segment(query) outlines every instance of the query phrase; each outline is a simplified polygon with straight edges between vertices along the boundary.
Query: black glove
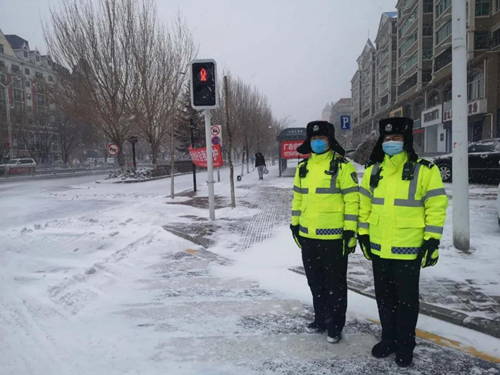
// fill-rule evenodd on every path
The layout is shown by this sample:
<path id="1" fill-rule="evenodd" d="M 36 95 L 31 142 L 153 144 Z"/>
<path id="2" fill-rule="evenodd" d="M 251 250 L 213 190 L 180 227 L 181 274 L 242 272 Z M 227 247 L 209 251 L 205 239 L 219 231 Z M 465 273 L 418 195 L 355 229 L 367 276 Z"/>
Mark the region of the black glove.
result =
<path id="1" fill-rule="evenodd" d="M 301 250 L 302 248 L 302 246 L 300 240 L 300 234 L 299 225 L 290 225 L 290 228 L 292 232 L 293 237 L 296 243 Z"/>
<path id="2" fill-rule="evenodd" d="M 367 260 L 371 260 L 372 253 L 371 252 L 370 236 L 368 235 L 358 235 L 358 240 L 360 244 L 361 249 L 364 255 Z"/>
<path id="3" fill-rule="evenodd" d="M 436 265 L 438 261 L 439 257 L 439 252 L 438 250 L 440 242 L 439 240 L 432 238 L 424 241 L 420 249 L 420 254 L 419 254 L 422 259 L 422 267 L 424 268 Z"/>
<path id="4" fill-rule="evenodd" d="M 350 230 L 347 230 L 343 232 L 343 255 L 350 254 L 354 253 L 356 248 L 356 243 L 355 232 Z"/>

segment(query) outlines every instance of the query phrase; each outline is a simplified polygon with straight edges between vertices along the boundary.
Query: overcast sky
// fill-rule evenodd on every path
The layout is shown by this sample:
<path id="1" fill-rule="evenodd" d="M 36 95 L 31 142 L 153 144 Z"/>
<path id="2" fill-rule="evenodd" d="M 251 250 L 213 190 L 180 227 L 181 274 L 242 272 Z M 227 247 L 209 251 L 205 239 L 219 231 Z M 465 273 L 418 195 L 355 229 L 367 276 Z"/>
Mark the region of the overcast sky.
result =
<path id="1" fill-rule="evenodd" d="M 320 118 L 325 105 L 342 97 L 350 97 L 350 81 L 357 67 L 356 60 L 363 48 L 368 36 L 374 41 L 382 12 L 395 11 L 396 0 L 184 0 L 157 0 L 160 17 L 168 22 L 178 9 L 187 22 L 200 49 L 200 58 L 213 58 L 217 60 L 220 70 L 225 69 L 254 85 L 267 96 L 276 117 L 291 116 L 295 121 L 295 126 L 304 126 L 310 121 Z M 58 6 L 59 0 L 0 0 L 0 29 L 6 34 L 16 34 L 28 40 L 32 49 L 38 47 L 42 53 L 46 52 L 42 34 L 41 19 L 47 19 L 50 7 Z"/>

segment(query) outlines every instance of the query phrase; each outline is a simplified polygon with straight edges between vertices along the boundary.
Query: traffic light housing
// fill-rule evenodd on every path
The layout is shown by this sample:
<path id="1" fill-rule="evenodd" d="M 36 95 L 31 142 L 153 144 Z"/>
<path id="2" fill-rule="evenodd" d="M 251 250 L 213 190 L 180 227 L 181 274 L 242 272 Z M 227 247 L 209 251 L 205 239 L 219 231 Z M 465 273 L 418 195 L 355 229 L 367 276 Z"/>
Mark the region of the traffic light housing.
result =
<path id="1" fill-rule="evenodd" d="M 209 59 L 205 60 L 193 60 L 191 63 L 191 103 L 193 108 L 198 109 L 212 109 L 218 107 L 218 90 L 216 76 L 217 71 L 215 60 Z"/>

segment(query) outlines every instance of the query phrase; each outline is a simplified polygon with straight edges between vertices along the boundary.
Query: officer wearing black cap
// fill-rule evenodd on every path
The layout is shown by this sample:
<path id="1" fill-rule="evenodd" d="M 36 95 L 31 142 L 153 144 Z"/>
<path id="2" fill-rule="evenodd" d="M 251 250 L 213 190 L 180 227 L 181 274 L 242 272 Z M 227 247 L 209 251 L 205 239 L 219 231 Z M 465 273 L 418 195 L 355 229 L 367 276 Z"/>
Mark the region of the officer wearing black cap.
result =
<path id="1" fill-rule="evenodd" d="M 356 245 L 356 236 L 359 205 L 359 190 L 357 173 L 353 165 L 344 158 L 345 151 L 335 139 L 333 125 L 325 121 L 315 121 L 307 124 L 307 140 L 297 149 L 300 154 L 312 154 L 310 158 L 300 162 L 294 181 L 291 227 L 294 238 L 301 249 L 306 276 L 312 293 L 315 316 L 314 321 L 305 329 L 309 332 L 323 332 L 328 330 L 327 342 L 336 343 L 340 341 L 346 318 L 347 300 L 347 283 L 346 278 L 348 259 L 348 254 L 354 252 Z"/>
<path id="2" fill-rule="evenodd" d="M 408 118 L 388 118 L 380 121 L 379 126 L 380 136 L 371 155 L 360 189 L 360 205 L 358 231 L 358 238 L 365 257 L 373 263 L 376 298 L 382 327 L 382 340 L 372 348 L 372 355 L 378 358 L 387 357 L 396 351 L 396 363 L 403 368 L 412 364 L 415 341 L 415 332 L 419 309 L 419 280 L 421 267 L 434 266 L 438 260 L 438 249 L 444 226 L 448 202 L 438 168 L 426 160 L 419 159 L 413 148 L 413 121 Z"/>

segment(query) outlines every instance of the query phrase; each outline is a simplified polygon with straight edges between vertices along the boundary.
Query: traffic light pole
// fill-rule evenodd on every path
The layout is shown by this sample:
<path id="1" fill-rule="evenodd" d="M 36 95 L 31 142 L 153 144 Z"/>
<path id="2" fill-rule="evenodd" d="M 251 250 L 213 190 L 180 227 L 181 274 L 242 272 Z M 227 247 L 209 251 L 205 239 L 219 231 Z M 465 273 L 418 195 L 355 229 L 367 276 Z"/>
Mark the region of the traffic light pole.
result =
<path id="1" fill-rule="evenodd" d="M 213 155 L 210 129 L 211 129 L 211 109 L 205 109 L 205 120 L 206 142 L 207 163 L 208 181 L 207 179 L 209 195 L 208 193 L 209 203 L 209 214 L 210 220 L 215 221 L 215 202 L 214 189 L 213 166 Z"/>
<path id="2" fill-rule="evenodd" d="M 468 251 L 470 246 L 469 203 L 468 168 L 468 120 L 467 97 L 467 62 L 466 39 L 466 4 L 464 0 L 453 0 L 452 7 L 452 49 L 453 53 L 452 78 L 453 83 L 452 94 L 452 117 L 453 129 L 452 133 L 453 147 L 452 169 L 453 175 L 453 246 L 459 250 Z"/>

